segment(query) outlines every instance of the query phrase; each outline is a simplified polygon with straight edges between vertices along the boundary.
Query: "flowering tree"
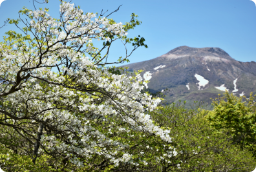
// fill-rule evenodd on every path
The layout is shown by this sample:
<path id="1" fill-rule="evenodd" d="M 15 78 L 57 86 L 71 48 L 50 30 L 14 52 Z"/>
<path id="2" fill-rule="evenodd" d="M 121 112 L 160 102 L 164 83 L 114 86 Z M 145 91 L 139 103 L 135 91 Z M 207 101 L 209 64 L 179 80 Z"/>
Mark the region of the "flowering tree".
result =
<path id="1" fill-rule="evenodd" d="M 132 52 L 141 46 L 148 47 L 144 43 L 144 37 L 126 38 L 127 31 L 141 23 L 133 18 L 138 17 L 133 13 L 130 23 L 122 24 L 106 18 L 101 16 L 92 21 L 96 14 L 88 13 L 84 14 L 80 7 L 72 7 L 74 5 L 61 0 L 60 10 L 61 20 L 52 19 L 47 13 L 48 9 L 33 11 L 25 8 L 19 12 L 29 17 L 31 21 L 23 22 L 27 27 L 21 29 L 26 36 L 10 31 L 6 33 L 10 36 L 0 45 L 0 79 L 4 82 L 0 82 L 0 124 L 6 133 L 1 135 L 0 144 L 9 145 L 11 149 L 15 149 L 8 139 L 8 131 L 13 131 L 14 135 L 22 141 L 23 147 L 19 147 L 20 154 L 29 155 L 35 164 L 38 157 L 45 154 L 81 167 L 86 166 L 93 169 L 112 168 L 117 167 L 121 163 L 128 163 L 136 166 L 147 163 L 133 148 L 139 145 L 139 141 L 144 142 L 146 137 L 150 140 L 159 139 L 158 143 L 165 143 L 168 147 L 165 153 L 169 157 L 177 153 L 171 145 L 170 130 L 156 126 L 146 112 L 154 110 L 161 100 L 157 98 L 153 99 L 148 93 L 140 93 L 148 81 L 144 81 L 138 72 L 135 77 L 115 74 L 100 68 L 107 64 L 115 64 L 127 61 Z M 118 39 L 123 39 L 125 45 L 132 42 L 134 48 L 128 56 L 126 47 L 126 58 L 119 57 L 118 62 L 107 63 L 107 59 L 111 43 Z M 93 46 L 92 39 L 104 40 L 101 50 Z M 155 153 L 153 159 L 163 159 L 162 153 Z M 20 20 L 12 20 L 8 19 L 10 24 L 14 23 L 19 28 L 18 24 Z M 35 38 L 31 38 L 27 32 L 31 32 Z M 101 56 L 103 49 L 107 50 L 105 55 Z M 58 73 L 53 72 L 51 68 L 57 68 Z M 28 41 L 28 47 L 24 41 Z M 68 41 L 72 43 L 67 46 Z"/>

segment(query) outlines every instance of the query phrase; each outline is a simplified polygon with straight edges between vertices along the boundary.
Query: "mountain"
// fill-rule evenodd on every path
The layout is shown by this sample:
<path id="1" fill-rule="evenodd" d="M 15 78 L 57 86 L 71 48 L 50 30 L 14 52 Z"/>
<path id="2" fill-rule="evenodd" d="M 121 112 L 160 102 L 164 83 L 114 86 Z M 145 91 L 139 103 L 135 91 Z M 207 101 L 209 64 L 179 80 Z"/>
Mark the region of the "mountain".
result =
<path id="1" fill-rule="evenodd" d="M 226 88 L 231 93 L 232 91 L 237 97 L 244 95 L 248 98 L 251 92 L 256 93 L 256 62 L 243 62 L 237 61 L 231 57 L 225 51 L 220 48 L 212 47 L 200 48 L 196 48 L 185 46 L 180 46 L 160 56 L 150 60 L 125 65 L 120 67 L 128 66 L 128 72 L 132 72 L 140 70 L 144 70 L 141 74 L 142 77 L 145 72 L 150 72 L 152 77 L 147 85 L 151 93 L 162 92 L 165 96 L 165 104 L 169 104 L 173 102 L 183 101 L 186 100 L 186 107 L 188 107 L 195 101 L 203 102 L 209 105 L 206 109 L 212 110 L 214 108 L 211 105 L 212 100 L 210 98 L 214 99 L 218 97 L 218 93 L 222 96 Z"/>

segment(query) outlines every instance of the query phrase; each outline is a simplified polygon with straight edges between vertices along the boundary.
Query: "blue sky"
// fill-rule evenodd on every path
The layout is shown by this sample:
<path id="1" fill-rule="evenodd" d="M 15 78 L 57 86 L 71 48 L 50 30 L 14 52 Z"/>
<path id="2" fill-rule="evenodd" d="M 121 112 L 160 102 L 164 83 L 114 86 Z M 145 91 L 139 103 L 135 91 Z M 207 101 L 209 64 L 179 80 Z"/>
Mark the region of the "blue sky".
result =
<path id="1" fill-rule="evenodd" d="M 224 50 L 233 58 L 239 61 L 246 62 L 256 61 L 256 7 L 253 1 L 247 0 L 96 0 L 92 1 L 86 0 L 72 0 L 76 7 L 79 5 L 84 12 L 100 13 L 103 8 L 104 16 L 117 9 L 120 4 L 121 6 L 118 12 L 112 14 L 109 18 L 113 18 L 117 23 L 122 22 L 122 23 L 129 22 L 131 13 L 139 15 L 137 19 L 143 23 L 133 30 L 129 31 L 127 36 L 132 38 L 139 35 L 147 40 L 145 42 L 149 48 L 141 47 L 134 51 L 132 55 L 129 57 L 130 63 L 138 62 L 152 59 L 162 55 L 179 46 L 187 46 L 199 48 L 208 47 L 218 47 Z M 8 18 L 15 19 L 19 18 L 18 12 L 24 6 L 30 9 L 34 10 L 33 4 L 33 0 L 5 0 L 0 7 L 0 27 L 4 25 L 4 21 Z M 111 47 L 109 55 L 108 62 L 116 61 L 121 56 L 125 57 L 125 49 L 121 41 L 117 40 Z M 35 2 L 36 8 L 49 8 L 49 14 L 54 18 L 59 19 L 59 6 L 60 2 L 57 0 L 49 0 L 49 4 L 40 4 Z M 3 37 L 7 31 L 12 30 L 22 33 L 14 24 L 8 24 L 0 29 L 0 42 L 3 42 Z M 93 39 L 94 45 L 101 49 L 102 43 Z M 30 19 L 24 15 L 20 15 L 22 19 Z M 128 46 L 128 52 L 132 51 L 132 46 Z M 23 23 L 19 23 L 21 28 L 25 26 Z M 42 0 L 36 0 L 39 2 L 45 2 Z"/>

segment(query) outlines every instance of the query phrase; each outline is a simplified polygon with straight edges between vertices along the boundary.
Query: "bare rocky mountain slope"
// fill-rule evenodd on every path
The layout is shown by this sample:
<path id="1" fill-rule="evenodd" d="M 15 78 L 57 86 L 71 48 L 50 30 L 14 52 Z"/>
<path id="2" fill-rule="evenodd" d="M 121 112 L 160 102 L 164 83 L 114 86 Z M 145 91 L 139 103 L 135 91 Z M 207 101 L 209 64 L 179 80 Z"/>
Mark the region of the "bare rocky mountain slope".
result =
<path id="1" fill-rule="evenodd" d="M 152 77 L 148 86 L 150 92 L 155 93 L 161 91 L 165 95 L 166 95 L 164 104 L 169 104 L 175 102 L 187 100 L 187 107 L 195 101 L 203 102 L 209 105 L 206 109 L 212 109 L 211 102 L 213 101 L 209 98 L 217 98 L 219 94 L 223 95 L 225 89 L 239 97 L 243 95 L 249 97 L 251 91 L 255 94 L 256 90 L 255 83 L 256 85 L 256 64 L 254 61 L 250 62 L 243 62 L 237 61 L 231 57 L 222 49 L 213 47 L 199 48 L 194 48 L 186 46 L 180 46 L 159 57 L 146 61 L 124 65 L 129 67 L 128 71 L 133 72 L 139 70 L 145 70 L 141 73 L 142 77 L 145 72 L 151 72 Z"/>

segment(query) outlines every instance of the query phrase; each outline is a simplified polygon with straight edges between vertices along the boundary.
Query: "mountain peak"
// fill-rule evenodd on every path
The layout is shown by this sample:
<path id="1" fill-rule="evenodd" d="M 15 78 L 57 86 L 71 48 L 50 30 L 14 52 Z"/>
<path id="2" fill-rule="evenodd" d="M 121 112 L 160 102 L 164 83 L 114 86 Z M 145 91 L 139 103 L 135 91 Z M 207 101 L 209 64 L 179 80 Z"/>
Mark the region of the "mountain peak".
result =
<path id="1" fill-rule="evenodd" d="M 159 57 L 164 57 L 173 58 L 189 56 L 202 57 L 207 57 L 205 56 L 211 57 L 215 57 L 222 58 L 230 60 L 234 60 L 234 59 L 230 57 L 228 53 L 227 53 L 223 50 L 221 48 L 215 47 L 213 47 L 197 48 L 186 46 L 180 46 L 176 48 L 161 56 Z"/>

